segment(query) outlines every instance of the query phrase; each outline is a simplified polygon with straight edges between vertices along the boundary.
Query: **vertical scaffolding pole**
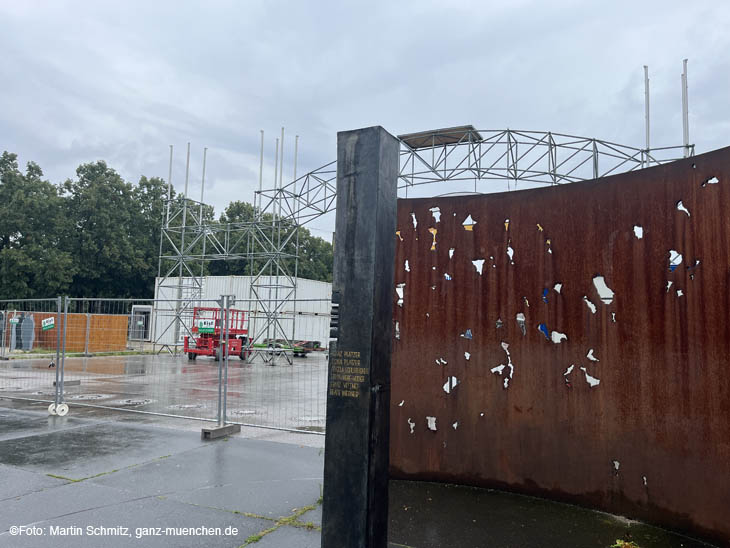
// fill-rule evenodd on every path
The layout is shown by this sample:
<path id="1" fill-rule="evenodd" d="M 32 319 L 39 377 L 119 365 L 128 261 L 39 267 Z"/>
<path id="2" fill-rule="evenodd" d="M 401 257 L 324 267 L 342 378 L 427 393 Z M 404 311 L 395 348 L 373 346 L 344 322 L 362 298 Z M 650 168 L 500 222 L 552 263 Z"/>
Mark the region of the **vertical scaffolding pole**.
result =
<path id="1" fill-rule="evenodd" d="M 269 273 L 266 286 L 267 294 L 267 302 L 265 314 L 266 318 L 266 342 L 270 344 L 271 334 L 271 324 L 272 320 L 271 313 L 272 291 L 273 265 L 273 261 L 269 257 Z M 275 242 L 275 227 L 276 221 L 277 203 L 279 199 L 278 188 L 279 149 L 279 138 L 276 138 L 276 145 L 275 166 L 274 181 L 274 190 L 275 202 L 274 200 L 271 228 L 271 243 Z"/>
<path id="2" fill-rule="evenodd" d="M 274 168 L 275 166 L 274 177 L 274 186 L 275 192 L 277 188 L 278 176 L 279 154 L 279 138 L 276 138 L 275 159 Z"/>
<path id="3" fill-rule="evenodd" d="M 172 183 L 172 175 L 173 153 L 173 145 L 169 145 L 170 147 L 169 169 L 168 174 L 167 204 L 166 218 L 165 227 L 167 228 L 169 224 L 170 210 L 170 206 Z"/>
<path id="4" fill-rule="evenodd" d="M 203 215 L 204 211 L 203 200 L 204 202 L 204 190 L 206 170 L 207 148 L 205 146 L 203 157 L 203 166 L 201 186 L 201 193 L 199 213 L 199 223 L 203 231 L 202 240 L 202 253 L 200 274 L 201 278 L 201 286 L 204 275 L 204 270 L 205 262 L 204 258 L 206 254 L 207 228 L 207 224 L 204 223 Z M 202 300 L 202 287 L 201 287 L 200 297 Z"/>
<path id="5" fill-rule="evenodd" d="M 204 191 L 205 179 L 206 171 L 207 147 L 204 148 L 203 161 L 202 175 L 201 190 L 200 205 L 199 212 L 200 224 L 203 225 L 203 213 Z"/>
<path id="6" fill-rule="evenodd" d="M 650 151 L 650 98 L 649 85 L 648 66 L 644 64 L 645 102 L 645 155 L 646 165 L 647 167 L 651 164 Z"/>
<path id="7" fill-rule="evenodd" d="M 688 94 L 687 71 L 687 67 L 688 59 L 683 59 L 683 71 L 681 79 L 682 85 L 682 108 L 683 130 L 683 135 L 684 157 L 689 157 L 689 131 L 688 108 Z"/>
<path id="8" fill-rule="evenodd" d="M 297 180 L 297 167 L 298 147 L 298 142 L 299 136 L 295 134 L 294 157 L 294 158 L 293 180 Z"/>
<path id="9" fill-rule="evenodd" d="M 281 129 L 281 144 L 280 155 L 279 178 L 279 186 L 278 184 L 279 189 L 283 189 L 283 168 L 284 146 L 284 135 L 285 129 L 283 126 Z"/>
<path id="10" fill-rule="evenodd" d="M 183 296 L 183 267 L 185 251 L 185 235 L 187 219 L 187 208 L 189 175 L 190 151 L 190 142 L 187 142 L 187 148 L 186 165 L 185 182 L 183 198 L 183 206 L 180 245 L 178 259 L 179 263 L 177 291 L 176 306 L 176 322 L 175 329 L 174 352 L 176 354 L 182 327 L 181 308 Z"/>
<path id="11" fill-rule="evenodd" d="M 264 130 L 260 130 L 261 136 L 260 160 L 259 181 L 258 204 L 258 208 L 255 212 L 255 219 L 258 220 L 261 214 L 260 212 L 262 203 L 263 167 L 264 157 Z M 256 207 L 258 201 L 254 200 L 254 206 Z"/>
<path id="12" fill-rule="evenodd" d="M 269 312 L 273 315 L 274 329 L 274 339 L 278 340 L 278 331 L 281 331 L 285 339 L 286 335 L 281 326 L 279 320 L 280 307 L 279 302 L 280 277 L 283 257 L 282 258 L 281 239 L 282 226 L 281 219 L 281 209 L 283 197 L 283 172 L 284 140 L 285 128 L 281 127 L 281 134 L 280 166 L 279 173 L 279 189 L 277 193 L 278 198 L 275 203 L 275 208 L 274 231 L 276 235 L 275 240 L 272 233 L 272 242 L 275 242 L 276 247 L 274 254 L 275 270 L 274 309 L 272 313 L 270 306 Z M 275 362 L 275 352 L 272 358 L 272 364 Z"/>
<path id="13" fill-rule="evenodd" d="M 169 228 L 169 222 L 171 202 L 171 195 L 172 185 L 171 187 L 172 175 L 173 149 L 173 145 L 170 145 L 170 153 L 168 177 L 166 212 L 163 213 L 163 218 L 162 222 L 163 226 L 160 232 L 160 244 L 158 264 L 158 269 L 157 278 L 161 276 L 162 253 L 163 247 L 163 234 L 165 229 Z M 157 287 L 155 287 L 155 291 L 157 292 Z"/>

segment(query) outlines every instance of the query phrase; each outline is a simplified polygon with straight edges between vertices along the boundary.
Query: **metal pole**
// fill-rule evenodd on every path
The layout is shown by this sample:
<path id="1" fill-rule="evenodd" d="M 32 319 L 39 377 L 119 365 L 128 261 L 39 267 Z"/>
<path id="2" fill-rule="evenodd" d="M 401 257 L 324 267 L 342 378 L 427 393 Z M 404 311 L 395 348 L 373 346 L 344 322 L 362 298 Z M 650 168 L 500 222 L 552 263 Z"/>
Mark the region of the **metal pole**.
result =
<path id="1" fill-rule="evenodd" d="M 225 298 L 225 368 L 223 384 L 223 398 L 222 415 L 223 425 L 225 425 L 227 418 L 227 398 L 228 376 L 229 355 L 230 319 L 230 296 L 226 295 Z"/>
<path id="2" fill-rule="evenodd" d="M 183 288 L 183 266 L 185 251 L 185 236 L 187 217 L 187 206 L 188 194 L 189 172 L 190 150 L 190 142 L 188 142 L 187 147 L 186 168 L 185 183 L 183 199 L 183 210 L 181 230 L 181 245 L 179 250 L 178 293 L 177 291 L 176 325 L 174 347 L 174 353 L 176 354 L 179 341 L 180 333 L 182 326 L 182 321 L 180 316 L 181 312 L 181 307 Z"/>
<path id="3" fill-rule="evenodd" d="M 86 317 L 86 323 L 85 338 L 84 355 L 87 356 L 89 355 L 89 349 L 90 327 L 90 315 L 87 310 Z"/>
<path id="4" fill-rule="evenodd" d="M 650 165 L 650 98 L 649 85 L 648 66 L 644 65 L 645 100 L 645 128 L 646 154 L 647 166 Z"/>
<path id="5" fill-rule="evenodd" d="M 57 407 L 59 404 L 59 385 L 60 363 L 61 327 L 61 298 L 59 295 L 57 298 L 56 327 L 57 337 L 56 353 L 55 384 L 56 386 L 54 403 Z"/>
<path id="6" fill-rule="evenodd" d="M 187 145 L 186 169 L 185 181 L 184 194 L 184 198 L 187 199 L 188 197 L 188 192 L 189 172 L 190 150 L 190 142 L 188 142 Z"/>
<path id="7" fill-rule="evenodd" d="M 283 126 L 281 129 L 281 145 L 280 156 L 279 179 L 279 189 L 283 188 L 283 168 L 284 146 L 284 133 L 285 129 Z"/>
<path id="8" fill-rule="evenodd" d="M 276 138 L 276 142 L 275 163 L 274 183 L 274 187 L 276 190 L 278 178 L 279 150 L 279 138 Z"/>
<path id="9" fill-rule="evenodd" d="M 203 223 L 203 211 L 204 189 L 205 181 L 206 167 L 207 147 L 204 148 L 203 163 L 203 167 L 201 189 L 201 193 L 199 215 L 199 219 L 201 226 Z"/>
<path id="10" fill-rule="evenodd" d="M 204 148 L 203 163 L 203 168 L 201 188 L 201 194 L 199 214 L 199 224 L 203 229 L 205 231 L 202 237 L 203 240 L 202 245 L 201 270 L 200 269 L 201 284 L 202 286 L 202 280 L 204 276 L 204 272 L 206 249 L 207 231 L 203 219 L 203 210 L 204 190 L 206 167 L 207 147 Z M 202 297 L 202 290 L 201 292 L 201 299 Z"/>
<path id="11" fill-rule="evenodd" d="M 222 373 L 223 361 L 219 357 L 218 364 L 218 397 L 217 420 L 217 426 L 223 426 L 222 419 L 222 404 L 223 384 Z M 219 322 L 219 337 L 222 337 L 223 331 L 223 318 L 225 307 L 225 296 L 221 295 L 219 303 L 221 307 Z M 218 355 L 220 355 L 220 351 L 216 351 Z M 220 343 L 219 348 L 220 350 Z"/>
<path id="12" fill-rule="evenodd" d="M 7 333 L 9 326 L 8 320 L 9 321 L 8 315 L 7 304 L 4 311 L 2 316 L 3 320 L 2 330 L 2 340 L 0 340 L 0 356 L 5 357 Z"/>
<path id="13" fill-rule="evenodd" d="M 274 179 L 274 188 L 275 188 L 272 220 L 271 229 L 271 242 L 274 243 L 274 229 L 276 221 L 276 204 L 279 199 L 277 189 L 278 185 L 279 147 L 279 137 L 276 141 L 275 168 Z M 272 292 L 271 283 L 273 271 L 273 261 L 269 261 L 269 274 L 267 282 L 267 294 L 268 302 L 266 312 L 266 338 L 268 343 L 271 336 L 270 328 L 271 324 L 271 317 L 270 313 L 271 309 L 271 298 Z"/>
<path id="14" fill-rule="evenodd" d="M 247 339 L 248 353 L 246 363 L 252 363 L 254 356 L 254 349 L 253 345 L 256 338 L 256 323 L 258 312 L 259 301 L 258 297 L 253 303 L 254 311 L 251 310 L 252 301 L 251 298 L 254 294 L 253 287 L 255 277 L 254 260 L 251 258 L 249 261 L 249 271 L 250 273 L 249 288 L 248 319 L 248 335 Z M 253 254 L 252 245 L 252 234 L 249 230 L 247 240 L 247 254 L 250 258 Z"/>
<path id="15" fill-rule="evenodd" d="M 689 131 L 688 108 L 688 96 L 687 69 L 688 59 L 684 59 L 683 62 L 682 85 L 682 98 L 683 120 L 683 133 L 684 157 L 689 157 Z"/>
<path id="16" fill-rule="evenodd" d="M 60 367 L 60 379 L 57 385 L 57 394 L 59 394 L 59 400 L 56 405 L 63 403 L 63 395 L 64 391 L 63 387 L 64 383 L 66 347 L 67 330 L 68 308 L 69 297 L 65 295 L 64 302 L 64 309 L 63 332 L 62 351 Z"/>
<path id="17" fill-rule="evenodd" d="M 292 327 L 292 336 L 290 342 L 294 343 L 296 338 L 297 303 L 298 272 L 298 260 L 299 238 L 299 217 L 297 217 L 294 225 L 294 229 L 296 232 L 296 240 L 294 262 L 294 278 L 293 301 L 293 308 L 292 312 L 293 316 Z"/>
<path id="18" fill-rule="evenodd" d="M 274 205 L 275 215 L 272 236 L 272 243 L 274 240 L 274 232 L 276 235 L 276 248 L 275 253 L 276 261 L 276 276 L 274 298 L 274 310 L 272 314 L 274 325 L 273 334 L 275 341 L 278 339 L 277 334 L 277 328 L 279 325 L 279 288 L 280 284 L 281 256 L 281 204 L 283 197 L 283 168 L 284 146 L 284 136 L 285 128 L 281 127 L 281 145 L 280 156 L 279 179 L 279 192 L 277 192 L 277 198 Z M 272 365 L 275 359 L 272 355 Z M 286 334 L 282 333 L 285 339 Z M 276 346 L 276 342 L 274 343 L 274 349 Z M 269 283 L 272 283 L 270 278 Z"/>
<path id="19" fill-rule="evenodd" d="M 285 129 L 283 126 L 281 129 L 281 146 L 280 155 L 279 178 L 279 182 L 278 186 L 280 193 L 283 189 L 283 168 L 284 146 L 284 133 Z M 282 194 L 277 193 L 277 199 L 275 203 L 275 212 L 278 208 L 277 216 L 280 217 L 281 210 L 281 206 Z"/>
<path id="20" fill-rule="evenodd" d="M 298 146 L 298 142 L 299 136 L 295 134 L 295 140 L 294 161 L 293 180 L 297 180 L 297 166 Z"/>
<path id="21" fill-rule="evenodd" d="M 258 209 L 255 213 L 255 219 L 258 219 L 260 217 L 260 213 L 262 198 L 261 196 L 263 180 L 263 172 L 264 150 L 264 130 L 260 130 L 261 136 L 260 162 L 259 182 Z M 256 200 L 254 200 L 254 206 L 256 206 Z"/>
<path id="22" fill-rule="evenodd" d="M 167 207 L 166 220 L 165 227 L 168 227 L 169 223 L 170 211 L 170 206 L 172 182 L 172 174 L 173 152 L 173 145 L 169 145 L 170 147 L 169 171 L 168 174 L 168 184 Z"/>

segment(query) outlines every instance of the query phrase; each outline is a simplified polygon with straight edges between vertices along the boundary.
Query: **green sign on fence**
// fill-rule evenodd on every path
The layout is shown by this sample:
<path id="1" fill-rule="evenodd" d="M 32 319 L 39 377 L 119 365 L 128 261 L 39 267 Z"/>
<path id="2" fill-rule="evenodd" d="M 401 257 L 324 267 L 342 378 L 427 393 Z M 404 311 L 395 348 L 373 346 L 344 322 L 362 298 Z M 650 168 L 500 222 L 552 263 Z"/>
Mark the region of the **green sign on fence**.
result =
<path id="1" fill-rule="evenodd" d="M 50 318 L 43 319 L 41 323 L 42 325 L 42 330 L 45 331 L 52 329 L 55 327 L 55 317 L 48 317 Z"/>
<path id="2" fill-rule="evenodd" d="M 198 322 L 198 333 L 215 333 L 215 320 L 211 319 L 200 319 Z"/>
<path id="3" fill-rule="evenodd" d="M 9 321 L 10 325 L 15 324 L 15 325 L 19 324 L 19 318 L 11 318 Z"/>

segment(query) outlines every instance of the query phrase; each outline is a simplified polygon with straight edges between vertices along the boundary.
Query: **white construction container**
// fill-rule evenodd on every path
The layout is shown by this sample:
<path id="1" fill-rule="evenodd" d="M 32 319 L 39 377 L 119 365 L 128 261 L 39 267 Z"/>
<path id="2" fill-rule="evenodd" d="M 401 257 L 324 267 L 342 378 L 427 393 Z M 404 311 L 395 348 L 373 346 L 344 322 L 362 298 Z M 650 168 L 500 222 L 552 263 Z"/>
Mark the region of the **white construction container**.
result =
<path id="1" fill-rule="evenodd" d="M 251 276 L 208 276 L 200 279 L 202 289 L 193 301 L 193 306 L 211 306 L 222 295 L 235 295 L 236 301 L 235 308 L 249 311 L 249 332 L 266 337 L 265 309 L 271 310 L 281 301 L 279 323 L 287 338 L 293 341 L 316 341 L 323 347 L 328 347 L 332 287 L 331 283 L 300 278 L 296 278 L 296 287 L 281 287 L 274 278 L 261 277 L 258 281 L 258 299 L 251 291 Z M 160 278 L 156 278 L 153 340 L 159 344 L 172 346 L 182 344 L 186 329 L 176 329 L 175 314 L 178 296 L 181 291 L 184 300 L 198 293 L 196 279 L 183 277 L 181 286 L 178 290 L 178 278 L 166 278 L 162 287 Z M 192 307 L 181 314 L 184 324 L 192 327 Z M 271 338 L 280 338 L 271 332 Z M 260 301 L 265 301 L 263 308 Z"/>

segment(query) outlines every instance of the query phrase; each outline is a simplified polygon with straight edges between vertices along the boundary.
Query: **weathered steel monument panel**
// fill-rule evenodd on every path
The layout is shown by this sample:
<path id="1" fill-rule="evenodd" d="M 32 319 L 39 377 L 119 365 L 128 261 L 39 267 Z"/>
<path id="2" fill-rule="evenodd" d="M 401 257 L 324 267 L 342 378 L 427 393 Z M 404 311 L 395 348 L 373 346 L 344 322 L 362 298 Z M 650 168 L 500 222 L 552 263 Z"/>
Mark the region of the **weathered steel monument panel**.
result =
<path id="1" fill-rule="evenodd" d="M 335 328 L 336 348 L 330 352 L 327 404 L 327 434 L 325 448 L 322 548 L 385 548 L 387 543 L 390 368 L 392 341 L 391 330 L 395 243 L 393 239 L 396 223 L 396 196 L 398 165 L 398 141 L 381 127 L 338 133 L 337 190 L 337 207 L 333 299 L 339 306 L 339 321 Z"/>
<path id="2" fill-rule="evenodd" d="M 730 541 L 730 182 L 730 147 L 666 165 L 586 182 L 500 194 L 399 200 L 397 221 L 391 414 L 391 471 L 396 476 L 495 486 L 579 503 L 724 540 Z"/>

